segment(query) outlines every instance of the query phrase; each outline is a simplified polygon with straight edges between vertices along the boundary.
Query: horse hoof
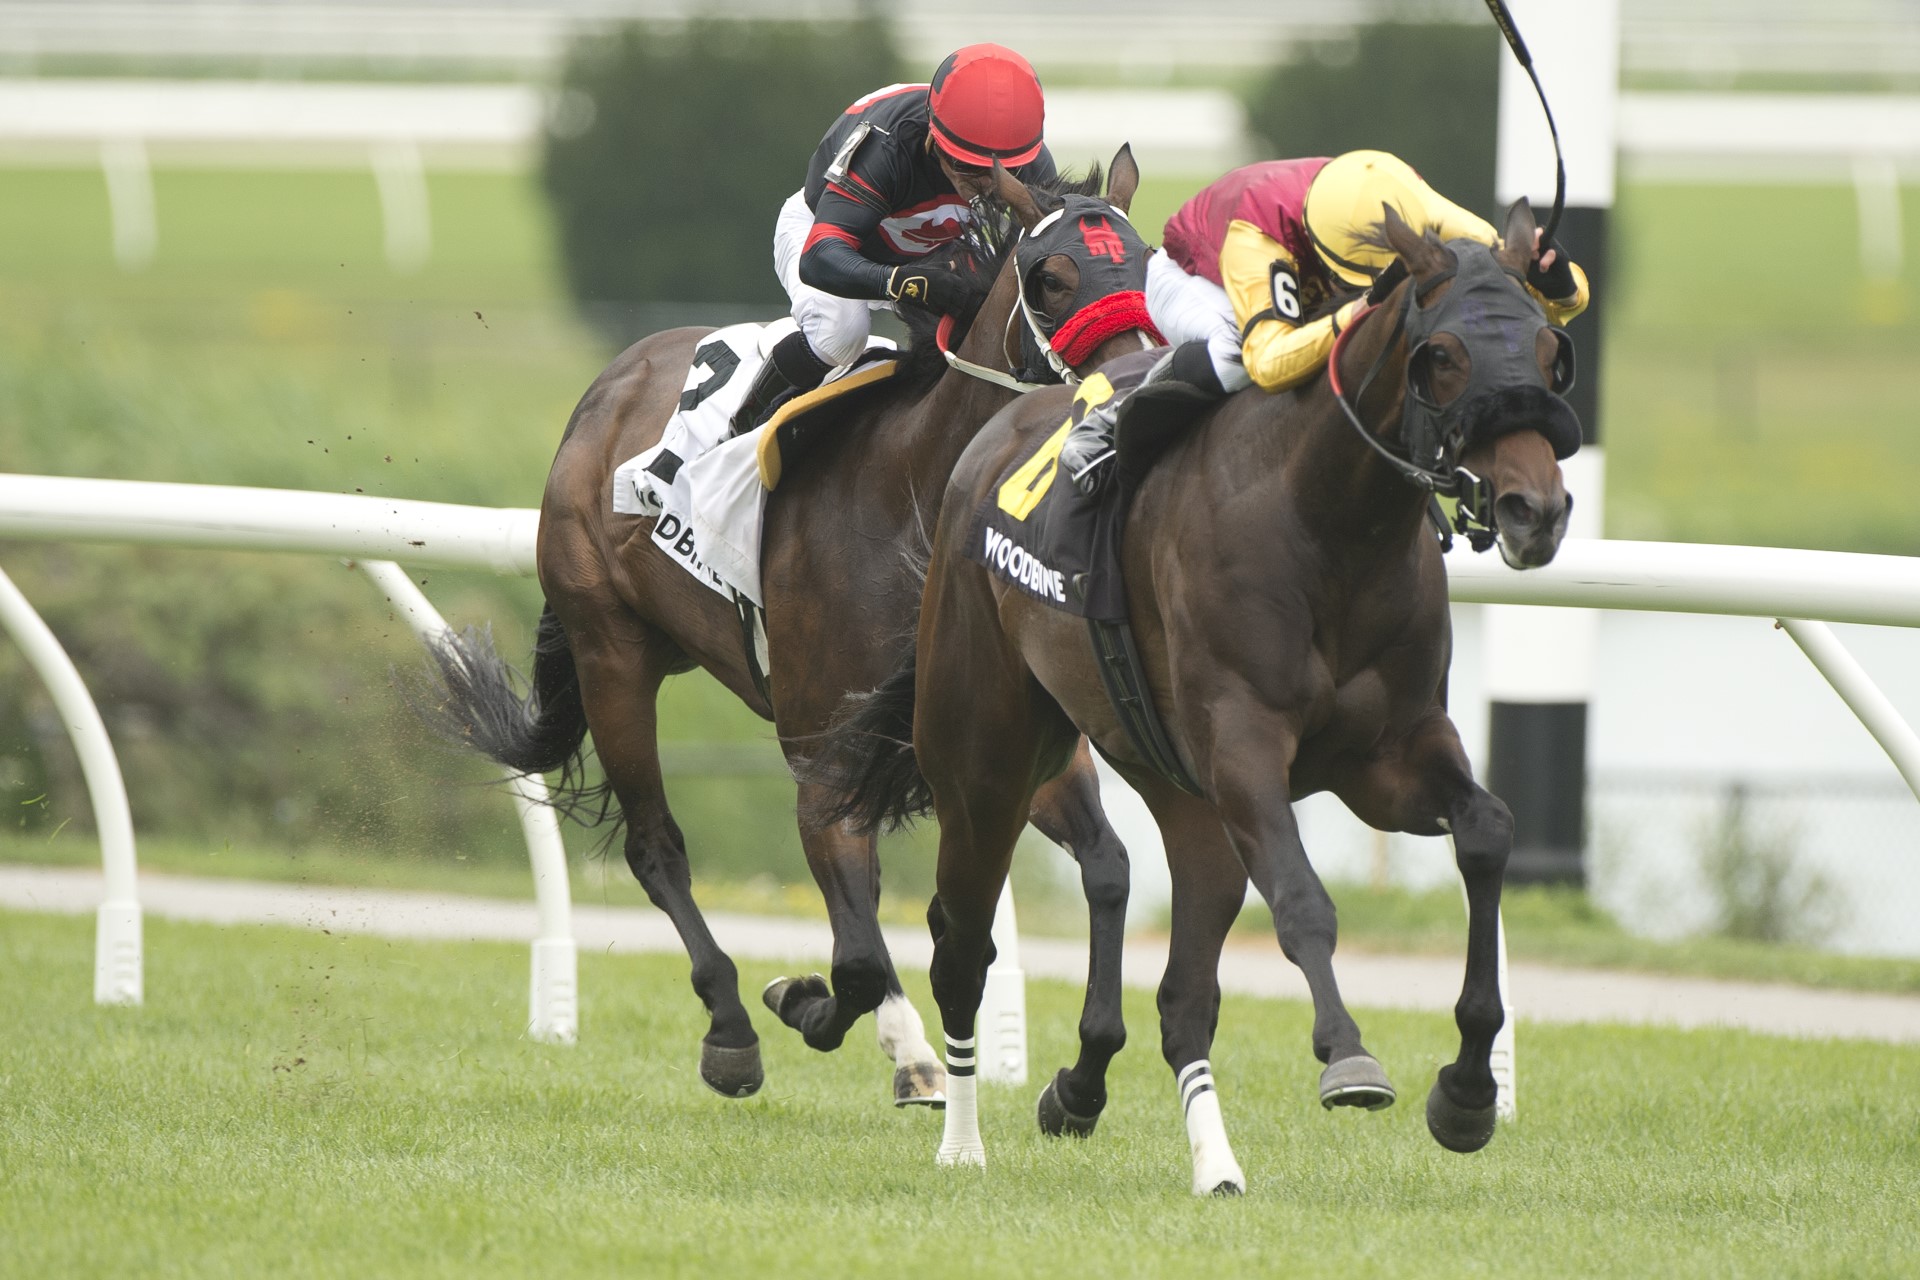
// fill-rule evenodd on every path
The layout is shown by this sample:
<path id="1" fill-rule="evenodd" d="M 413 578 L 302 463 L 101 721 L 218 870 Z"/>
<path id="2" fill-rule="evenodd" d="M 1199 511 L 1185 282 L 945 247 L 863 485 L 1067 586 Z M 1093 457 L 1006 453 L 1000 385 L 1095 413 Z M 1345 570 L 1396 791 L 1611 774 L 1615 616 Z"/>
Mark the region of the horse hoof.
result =
<path id="1" fill-rule="evenodd" d="M 729 1048 L 702 1042 L 699 1074 L 704 1084 L 720 1095 L 731 1098 L 745 1098 L 757 1092 L 763 1083 L 764 1075 L 757 1041 L 742 1048 Z"/>
<path id="2" fill-rule="evenodd" d="M 897 1066 L 893 1080 L 893 1103 L 898 1108 L 921 1106 L 936 1110 L 945 1110 L 945 1068 L 936 1062 L 923 1062 Z"/>
<path id="3" fill-rule="evenodd" d="M 1450 1151 L 1465 1154 L 1478 1151 L 1487 1145 L 1494 1133 L 1496 1125 L 1496 1104 L 1478 1108 L 1460 1106 L 1449 1097 L 1437 1080 L 1428 1096 L 1426 1114 L 1429 1130 L 1439 1144 Z"/>
<path id="4" fill-rule="evenodd" d="M 1379 1110 L 1391 1106 L 1396 1098 L 1396 1094 L 1380 1064 L 1372 1057 L 1363 1053 L 1332 1063 L 1324 1070 L 1320 1079 L 1320 1097 L 1323 1107 L 1329 1110 L 1337 1106 L 1359 1107 L 1369 1110 Z"/>
<path id="5" fill-rule="evenodd" d="M 1093 1133 L 1097 1124 L 1098 1114 L 1083 1117 L 1070 1112 L 1061 1100 L 1059 1086 L 1067 1071 L 1063 1068 L 1045 1087 L 1038 1100 L 1037 1109 L 1038 1126 L 1043 1134 L 1054 1137 L 1068 1136 L 1087 1138 Z"/>
<path id="6" fill-rule="evenodd" d="M 830 998 L 831 989 L 826 978 L 818 973 L 798 978 L 778 977 L 763 988 L 762 997 L 766 1006 L 787 1026 L 797 1026 L 791 1015 L 803 1000 Z"/>
<path id="7" fill-rule="evenodd" d="M 1236 1198 L 1244 1194 L 1245 1190 L 1244 1184 L 1230 1179 L 1222 1181 L 1211 1189 L 1207 1194 L 1210 1198 Z"/>

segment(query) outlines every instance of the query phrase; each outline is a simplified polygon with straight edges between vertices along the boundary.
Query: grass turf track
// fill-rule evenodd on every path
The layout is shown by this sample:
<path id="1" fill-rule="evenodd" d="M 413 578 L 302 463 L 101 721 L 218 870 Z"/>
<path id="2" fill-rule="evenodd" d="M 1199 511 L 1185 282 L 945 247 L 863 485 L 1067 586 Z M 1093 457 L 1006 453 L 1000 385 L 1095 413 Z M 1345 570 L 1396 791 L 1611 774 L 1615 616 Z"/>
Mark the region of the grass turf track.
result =
<path id="1" fill-rule="evenodd" d="M 6 914 L 0 933 L 0 1274 L 603 1275 L 1263 1275 L 1359 1268 L 1371 1276 L 1906 1276 L 1920 1269 L 1920 1048 L 1773 1040 L 1746 1034 L 1528 1026 L 1519 1093 L 1522 1118 L 1476 1157 L 1449 1156 L 1426 1137 L 1419 1102 L 1455 1035 L 1442 1016 L 1365 1014 L 1369 1042 L 1404 1091 L 1401 1105 L 1379 1116 L 1320 1111 L 1304 1005 L 1226 999 L 1213 1062 L 1251 1194 L 1239 1202 L 1192 1201 L 1181 1126 L 1147 998 L 1128 998 L 1135 1043 L 1116 1063 L 1113 1104 L 1091 1143 L 1044 1141 L 1031 1126 L 1031 1095 L 1068 1051 L 1078 994 L 1059 984 L 1031 985 L 1034 1087 L 982 1090 L 987 1173 L 935 1169 L 936 1119 L 884 1106 L 887 1072 L 863 1023 L 840 1054 L 816 1055 L 761 1014 L 769 1087 L 744 1104 L 712 1097 L 691 1072 L 702 1021 L 679 958 L 583 956 L 583 1044 L 554 1050 L 519 1040 L 526 959 L 522 947 L 409 944 L 284 930 L 151 924 L 147 1007 L 106 1011 L 90 1005 L 91 922 Z M 748 965 L 749 990 L 772 975 Z"/>

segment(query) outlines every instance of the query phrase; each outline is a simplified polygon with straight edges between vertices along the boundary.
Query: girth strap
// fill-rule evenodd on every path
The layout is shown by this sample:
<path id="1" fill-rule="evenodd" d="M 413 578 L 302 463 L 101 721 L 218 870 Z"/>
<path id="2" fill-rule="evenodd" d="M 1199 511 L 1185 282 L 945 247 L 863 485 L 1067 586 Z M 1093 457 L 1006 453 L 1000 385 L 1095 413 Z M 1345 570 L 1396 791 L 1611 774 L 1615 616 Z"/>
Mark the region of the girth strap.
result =
<path id="1" fill-rule="evenodd" d="M 773 706 L 769 677 L 760 659 L 757 632 L 763 631 L 762 610 L 749 598 L 737 592 L 733 596 L 740 625 L 746 667 L 756 689 L 769 708 Z"/>
<path id="2" fill-rule="evenodd" d="M 1102 684 L 1130 743 L 1152 769 L 1183 790 L 1198 797 L 1203 792 L 1185 768 L 1166 733 L 1153 702 L 1145 674 L 1128 622 L 1087 618 Z"/>

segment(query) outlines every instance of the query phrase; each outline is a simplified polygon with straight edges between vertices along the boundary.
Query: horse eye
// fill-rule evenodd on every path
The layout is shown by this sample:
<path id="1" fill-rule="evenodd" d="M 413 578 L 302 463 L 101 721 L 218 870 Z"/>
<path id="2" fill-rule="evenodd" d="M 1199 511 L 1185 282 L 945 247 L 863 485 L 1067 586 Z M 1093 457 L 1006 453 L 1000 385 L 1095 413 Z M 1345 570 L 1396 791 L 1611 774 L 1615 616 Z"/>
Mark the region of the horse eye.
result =
<path id="1" fill-rule="evenodd" d="M 1435 365 L 1443 367 L 1451 366 L 1453 362 L 1450 352 L 1443 347 L 1435 346 L 1432 350 L 1430 358 Z"/>
<path id="2" fill-rule="evenodd" d="M 1044 288 L 1048 290 L 1062 290 L 1065 286 L 1061 278 L 1049 272 L 1042 274 L 1041 281 Z"/>

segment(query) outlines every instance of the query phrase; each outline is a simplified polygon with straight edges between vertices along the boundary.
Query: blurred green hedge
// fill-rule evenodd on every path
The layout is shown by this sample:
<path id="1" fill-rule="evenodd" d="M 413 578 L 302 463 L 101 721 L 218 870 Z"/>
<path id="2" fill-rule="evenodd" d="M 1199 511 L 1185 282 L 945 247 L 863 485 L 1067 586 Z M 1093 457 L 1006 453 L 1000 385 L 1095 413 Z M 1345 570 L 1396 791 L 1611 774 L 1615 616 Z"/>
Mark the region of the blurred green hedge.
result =
<path id="1" fill-rule="evenodd" d="M 568 285 L 582 304 L 633 302 L 754 303 L 784 300 L 771 263 L 771 238 L 779 206 L 804 180 L 807 163 L 829 125 L 855 98 L 903 78 L 890 25 L 880 17 L 834 23 L 701 20 L 670 28 L 635 23 L 585 38 L 572 49 L 545 133 L 542 176 L 553 207 Z"/>
<path id="2" fill-rule="evenodd" d="M 1414 166 L 1433 188 L 1465 207 L 1490 218 L 1494 211 L 1498 69 L 1504 46 L 1493 24 L 1383 22 L 1360 28 L 1349 38 L 1311 42 L 1298 46 L 1252 89 L 1247 101 L 1249 128 L 1264 144 L 1267 158 L 1335 155 L 1354 149 L 1380 149 L 1396 154 Z"/>

